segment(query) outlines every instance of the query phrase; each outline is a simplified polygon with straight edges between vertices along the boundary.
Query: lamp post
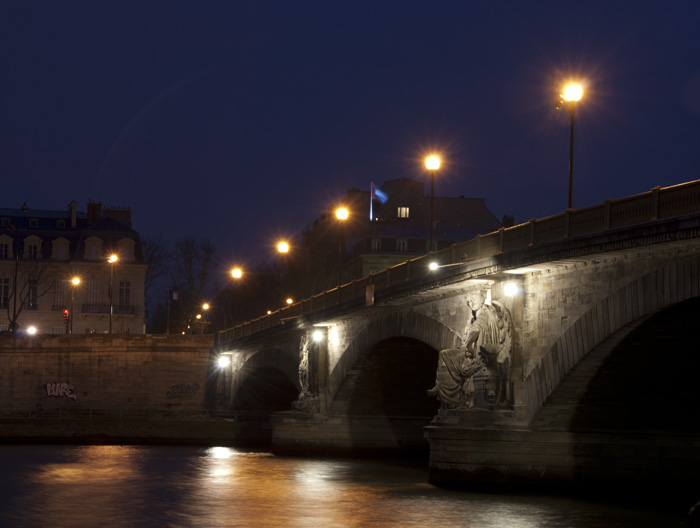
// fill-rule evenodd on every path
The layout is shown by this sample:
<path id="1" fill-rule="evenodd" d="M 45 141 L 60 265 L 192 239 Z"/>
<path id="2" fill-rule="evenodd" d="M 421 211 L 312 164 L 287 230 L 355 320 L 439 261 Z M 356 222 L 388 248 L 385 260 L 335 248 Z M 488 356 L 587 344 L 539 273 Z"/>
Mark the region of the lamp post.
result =
<path id="1" fill-rule="evenodd" d="M 71 281 L 72 284 L 71 289 L 71 308 L 69 316 L 70 320 L 70 334 L 74 333 L 73 332 L 74 305 L 74 296 L 76 287 L 80 284 L 80 277 L 73 277 Z"/>
<path id="2" fill-rule="evenodd" d="M 565 87 L 555 108 L 559 109 L 565 105 L 570 114 L 570 146 L 569 169 L 569 178 L 568 207 L 570 210 L 573 206 L 573 173 L 574 139 L 574 118 L 576 102 L 581 99 L 583 91 L 581 85 L 577 84 L 570 84 Z"/>
<path id="3" fill-rule="evenodd" d="M 236 268 L 231 269 L 231 275 L 233 279 L 233 285 L 231 289 L 232 293 L 231 296 L 235 298 L 235 288 L 236 282 L 242 278 L 243 272 L 241 268 L 236 267 Z M 224 315 L 224 327 L 226 327 L 226 317 L 230 309 L 230 306 L 227 306 Z M 232 313 L 232 321 L 235 326 L 235 313 Z M 235 309 L 235 303 L 232 303 L 234 307 Z"/>
<path id="4" fill-rule="evenodd" d="M 277 247 L 277 251 L 280 256 L 280 270 L 279 289 L 278 294 L 281 299 L 286 288 L 285 274 L 286 260 L 287 254 L 290 248 L 288 243 L 283 240 L 278 242 Z"/>
<path id="5" fill-rule="evenodd" d="M 435 173 L 440 165 L 440 160 L 437 156 L 433 155 L 426 158 L 425 163 L 427 168 L 430 172 L 431 176 L 431 187 L 430 210 L 430 233 L 429 252 L 434 251 L 434 241 L 433 237 L 434 229 L 434 185 Z"/>
<path id="6" fill-rule="evenodd" d="M 109 334 L 113 333 L 112 332 L 113 306 L 113 284 L 114 266 L 118 259 L 117 254 L 113 254 L 107 259 L 110 264 L 110 279 L 109 294 L 110 306 L 109 329 Z"/>
<path id="7" fill-rule="evenodd" d="M 349 215 L 349 210 L 345 207 L 339 207 L 336 211 L 336 217 L 339 221 L 339 263 L 338 284 L 339 296 L 340 294 L 340 287 L 342 283 L 342 271 L 343 249 L 343 226 L 344 222 L 348 219 Z"/>

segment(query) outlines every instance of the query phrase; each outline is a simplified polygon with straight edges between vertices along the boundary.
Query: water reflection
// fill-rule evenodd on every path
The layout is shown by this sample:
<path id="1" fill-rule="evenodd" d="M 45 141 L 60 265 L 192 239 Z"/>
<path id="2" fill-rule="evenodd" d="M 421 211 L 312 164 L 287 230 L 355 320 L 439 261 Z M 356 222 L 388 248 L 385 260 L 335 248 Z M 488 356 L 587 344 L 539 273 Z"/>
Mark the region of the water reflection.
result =
<path id="1" fill-rule="evenodd" d="M 0 527 L 123 526 L 213 527 L 236 526 L 267 527 L 364 527 L 368 526 L 496 528 L 678 526 L 681 518 L 573 500 L 505 495 L 482 495 L 442 490 L 426 484 L 426 469 L 371 461 L 285 458 L 221 447 L 204 449 L 182 447 L 74 446 L 3 446 L 0 450 L 4 481 L 0 486 Z"/>

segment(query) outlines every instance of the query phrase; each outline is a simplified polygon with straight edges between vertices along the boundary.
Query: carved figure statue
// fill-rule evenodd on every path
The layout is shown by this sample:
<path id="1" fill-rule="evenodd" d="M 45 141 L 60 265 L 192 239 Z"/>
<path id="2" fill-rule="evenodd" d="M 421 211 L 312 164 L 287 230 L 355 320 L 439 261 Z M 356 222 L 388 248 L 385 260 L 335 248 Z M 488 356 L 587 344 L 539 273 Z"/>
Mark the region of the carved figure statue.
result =
<path id="1" fill-rule="evenodd" d="M 311 364 L 312 358 L 310 351 L 311 342 L 306 334 L 301 337 L 299 352 L 299 380 L 301 391 L 296 401 L 292 402 L 292 408 L 302 412 L 318 412 L 319 408 L 319 403 L 316 385 L 313 378 L 314 372 Z"/>
<path id="2" fill-rule="evenodd" d="M 437 396 L 447 409 L 468 409 L 476 406 L 485 408 L 506 407 L 512 405 L 510 386 L 510 366 L 512 354 L 512 321 L 509 311 L 500 303 L 496 301 L 485 305 L 485 294 L 479 291 L 469 294 L 467 301 L 471 314 L 465 328 L 462 346 L 458 349 L 447 349 L 440 352 L 435 386 L 427 392 L 430 396 Z"/>

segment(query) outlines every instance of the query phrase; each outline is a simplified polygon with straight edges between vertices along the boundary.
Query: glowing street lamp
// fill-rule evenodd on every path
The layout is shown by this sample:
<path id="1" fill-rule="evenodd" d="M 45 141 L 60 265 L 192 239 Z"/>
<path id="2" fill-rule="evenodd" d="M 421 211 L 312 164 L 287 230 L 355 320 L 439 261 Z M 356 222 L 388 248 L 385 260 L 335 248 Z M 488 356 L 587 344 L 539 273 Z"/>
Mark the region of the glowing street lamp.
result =
<path id="1" fill-rule="evenodd" d="M 432 155 L 425 159 L 426 168 L 430 171 L 431 177 L 431 188 L 430 211 L 430 233 L 429 252 L 434 251 L 434 240 L 433 236 L 434 228 L 434 186 L 435 172 L 440 166 L 440 158 L 434 155 Z"/>
<path id="2" fill-rule="evenodd" d="M 108 259 L 110 266 L 110 282 L 109 293 L 110 307 L 109 330 L 109 334 L 113 333 L 112 332 L 113 306 L 113 285 L 114 265 L 118 260 L 118 256 L 115 254 L 111 254 Z"/>
<path id="3" fill-rule="evenodd" d="M 224 327 L 226 327 L 227 323 L 226 319 L 229 311 L 232 310 L 231 305 L 232 303 L 233 305 L 232 321 L 235 325 L 235 290 L 236 282 L 240 280 L 243 275 L 243 269 L 236 267 L 232 268 L 230 272 L 233 279 L 233 284 L 231 290 L 231 295 L 234 299 L 234 302 L 230 303 L 227 295 L 227 303 L 226 309 L 224 312 Z"/>
<path id="4" fill-rule="evenodd" d="M 345 207 L 342 206 L 337 209 L 335 213 L 337 218 L 339 222 L 339 263 L 338 286 L 338 295 L 340 295 L 340 287 L 342 283 L 342 271 L 343 249 L 343 225 L 345 221 L 349 218 L 349 210 Z"/>
<path id="5" fill-rule="evenodd" d="M 581 99 L 583 92 L 581 85 L 577 84 L 569 84 L 564 89 L 555 107 L 559 110 L 562 106 L 566 105 L 571 117 L 570 132 L 570 149 L 569 172 L 569 183 L 568 206 L 570 210 L 573 206 L 573 164 L 574 142 L 574 116 L 576 103 Z"/>
<path id="6" fill-rule="evenodd" d="M 70 317 L 70 332 L 72 335 L 73 331 L 74 305 L 74 296 L 76 287 L 80 284 L 80 278 L 76 276 L 72 278 L 71 283 L 72 284 L 71 291 L 71 309 L 69 317 Z"/>
<path id="7" fill-rule="evenodd" d="M 285 258 L 290 249 L 289 245 L 286 241 L 282 240 L 277 245 L 277 250 L 280 255 L 280 265 L 281 269 L 280 276 L 280 280 L 284 282 L 285 276 Z"/>

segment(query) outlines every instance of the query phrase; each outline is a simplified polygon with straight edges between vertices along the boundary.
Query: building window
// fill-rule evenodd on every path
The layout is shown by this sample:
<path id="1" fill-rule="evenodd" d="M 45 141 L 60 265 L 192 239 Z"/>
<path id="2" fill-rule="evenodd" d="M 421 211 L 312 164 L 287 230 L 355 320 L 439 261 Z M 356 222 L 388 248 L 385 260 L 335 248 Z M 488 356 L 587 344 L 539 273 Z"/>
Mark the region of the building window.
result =
<path id="1" fill-rule="evenodd" d="M 5 332 L 9 330 L 9 329 L 8 325 L 0 325 L 0 332 Z"/>
<path id="2" fill-rule="evenodd" d="M 5 259 L 9 258 L 9 244 L 5 243 L 1 244 L 0 245 L 0 259 Z"/>
<path id="3" fill-rule="evenodd" d="M 30 219 L 29 222 L 29 227 L 32 228 L 38 228 L 38 219 Z"/>
<path id="4" fill-rule="evenodd" d="M 29 280 L 27 287 L 27 294 L 25 306 L 25 309 L 32 310 L 38 310 L 38 284 L 36 280 Z"/>
<path id="5" fill-rule="evenodd" d="M 396 250 L 400 252 L 406 252 L 407 250 L 407 240 L 405 239 L 397 239 L 396 242 Z"/>
<path id="6" fill-rule="evenodd" d="M 376 238 L 371 240 L 371 251 L 376 252 L 380 251 L 381 249 L 381 239 Z"/>
<path id="7" fill-rule="evenodd" d="M 55 282 L 53 307 L 55 311 L 61 309 L 65 306 L 65 296 L 66 286 L 65 281 L 58 280 Z"/>
<path id="8" fill-rule="evenodd" d="M 398 207 L 398 218 L 409 218 L 409 207 Z"/>
<path id="9" fill-rule="evenodd" d="M 64 220 L 57 220 L 57 229 L 61 229 L 62 230 L 66 228 L 66 221 Z"/>
<path id="10" fill-rule="evenodd" d="M 52 334 L 56 335 L 57 334 L 65 334 L 65 326 L 53 326 L 52 329 Z"/>
<path id="11" fill-rule="evenodd" d="M 9 298 L 10 283 L 9 278 L 0 278 L 0 308 L 8 308 Z"/>
<path id="12" fill-rule="evenodd" d="M 0 219 L 0 227 L 6 228 L 4 227 L 9 227 L 10 223 L 10 219 L 7 217 L 2 217 L 4 218 Z"/>
<path id="13" fill-rule="evenodd" d="M 86 293 L 86 305 L 84 311 L 88 312 L 93 313 L 97 312 L 98 308 L 98 293 L 99 293 L 97 281 L 92 280 L 87 282 Z"/>
<path id="14" fill-rule="evenodd" d="M 28 259 L 35 260 L 39 258 L 39 246 L 35 244 L 32 244 L 27 247 L 28 252 L 27 257 Z"/>
<path id="15" fill-rule="evenodd" d="M 121 312 L 125 311 L 130 307 L 131 303 L 130 296 L 131 286 L 130 282 L 126 281 L 119 281 L 119 300 L 118 305 Z"/>

